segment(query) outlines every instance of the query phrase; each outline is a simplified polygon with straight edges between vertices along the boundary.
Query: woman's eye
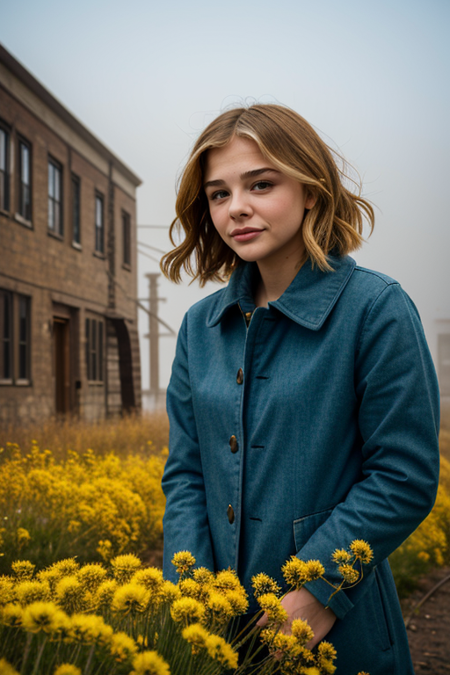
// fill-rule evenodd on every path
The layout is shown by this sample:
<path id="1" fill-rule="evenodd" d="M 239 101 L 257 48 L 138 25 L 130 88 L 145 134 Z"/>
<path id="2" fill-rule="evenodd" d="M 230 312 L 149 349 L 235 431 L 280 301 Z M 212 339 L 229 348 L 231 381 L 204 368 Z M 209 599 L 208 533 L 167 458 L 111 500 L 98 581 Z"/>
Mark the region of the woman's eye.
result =
<path id="1" fill-rule="evenodd" d="M 266 189 L 272 185 L 273 184 L 267 181 L 258 181 L 253 187 L 252 189 L 258 191 L 264 190 Z"/>
<path id="2" fill-rule="evenodd" d="M 219 190 L 211 194 L 210 199 L 213 200 L 217 200 L 225 198 L 228 194 L 227 192 L 223 190 Z"/>

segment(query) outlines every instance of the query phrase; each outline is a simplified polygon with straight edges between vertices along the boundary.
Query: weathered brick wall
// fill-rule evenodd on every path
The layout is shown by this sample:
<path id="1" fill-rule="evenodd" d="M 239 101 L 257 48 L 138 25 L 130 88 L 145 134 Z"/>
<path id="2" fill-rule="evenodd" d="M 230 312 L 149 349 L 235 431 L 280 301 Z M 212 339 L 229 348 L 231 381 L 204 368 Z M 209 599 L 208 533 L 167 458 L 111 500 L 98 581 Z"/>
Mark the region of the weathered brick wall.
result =
<path id="1" fill-rule="evenodd" d="M 52 356 L 52 325 L 54 302 L 77 311 L 77 321 L 72 323 L 71 330 L 75 332 L 77 353 L 71 362 L 73 412 L 88 420 L 103 418 L 110 410 L 113 415 L 120 412 L 120 381 L 117 389 L 117 338 L 107 332 L 107 318 L 110 312 L 127 320 L 133 347 L 133 375 L 136 402 L 140 401 L 140 363 L 137 336 L 137 307 L 131 299 L 137 295 L 136 258 L 136 201 L 117 181 L 113 183 L 114 223 L 114 269 L 119 286 L 115 284 L 115 307 L 108 298 L 109 272 L 108 249 L 108 202 L 111 173 L 109 160 L 93 153 L 88 159 L 83 145 L 73 132 L 70 143 L 50 125 L 13 96 L 0 83 L 0 119 L 11 128 L 10 204 L 8 212 L 0 211 L 0 288 L 31 296 L 31 382 L 28 386 L 0 385 L 0 420 L 37 420 L 55 413 L 55 383 Z M 96 315 L 105 319 L 105 358 L 108 376 L 103 384 L 88 384 L 85 359 L 85 317 Z M 17 154 L 19 136 L 24 137 L 32 146 L 32 217 L 29 225 L 16 215 L 18 199 Z M 48 162 L 50 156 L 62 166 L 63 196 L 63 236 L 59 237 L 48 233 Z M 81 248 L 73 245 L 71 202 L 71 173 L 77 174 L 81 182 Z M 95 195 L 97 190 L 104 196 L 105 256 L 95 253 Z M 131 268 L 123 267 L 122 209 L 131 215 Z M 111 390 L 106 391 L 107 382 L 111 384 Z M 77 379 L 81 386 L 75 389 Z"/>

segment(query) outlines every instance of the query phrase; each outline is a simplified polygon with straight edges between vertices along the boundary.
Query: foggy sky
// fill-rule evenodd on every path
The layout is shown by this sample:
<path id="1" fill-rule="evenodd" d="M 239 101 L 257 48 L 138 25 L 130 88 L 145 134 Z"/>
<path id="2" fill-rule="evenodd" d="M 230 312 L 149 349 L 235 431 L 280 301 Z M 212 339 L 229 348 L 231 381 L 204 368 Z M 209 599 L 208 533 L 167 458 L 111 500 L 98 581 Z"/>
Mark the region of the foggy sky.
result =
<path id="1" fill-rule="evenodd" d="M 359 264 L 378 270 L 398 279 L 419 308 L 432 351 L 436 355 L 436 320 L 450 320 L 449 224 L 450 144 L 449 46 L 450 4 L 447 0 L 409 1 L 287 0 L 250 2 L 235 0 L 220 3 L 209 0 L 157 0 L 78 0 L 77 4 L 51 0 L 0 0 L 0 41 L 50 91 L 145 182 L 138 192 L 138 224 L 169 224 L 174 215 L 175 181 L 195 137 L 224 107 L 247 100 L 284 103 L 298 111 L 358 169 L 364 180 L 364 195 L 376 205 L 376 231 L 363 249 L 353 255 Z M 168 299 L 161 306 L 161 317 L 177 330 L 186 308 L 218 286 L 199 290 L 198 284 L 177 286 L 161 279 L 160 294 Z M 166 387 L 175 345 L 174 338 L 161 339 L 161 384 Z M 138 229 L 139 241 L 167 250 L 169 245 L 166 230 Z M 158 271 L 158 264 L 139 254 L 139 298 L 148 294 L 144 273 Z M 148 344 L 142 339 L 143 386 L 148 386 Z M 147 317 L 140 312 L 140 333 L 147 333 Z"/>

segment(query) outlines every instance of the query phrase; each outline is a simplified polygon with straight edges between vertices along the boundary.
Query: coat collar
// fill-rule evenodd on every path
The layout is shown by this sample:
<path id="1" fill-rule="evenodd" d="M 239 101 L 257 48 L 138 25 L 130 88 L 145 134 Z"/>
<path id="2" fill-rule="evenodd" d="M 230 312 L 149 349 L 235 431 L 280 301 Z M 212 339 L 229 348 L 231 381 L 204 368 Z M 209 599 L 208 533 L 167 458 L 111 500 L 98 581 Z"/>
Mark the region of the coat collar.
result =
<path id="1" fill-rule="evenodd" d="M 319 330 L 322 326 L 341 294 L 351 276 L 356 264 L 354 260 L 348 256 L 339 257 L 329 256 L 328 261 L 333 268 L 333 272 L 322 272 L 316 265 L 313 270 L 310 259 L 303 265 L 290 285 L 279 299 L 273 302 L 269 302 L 269 307 L 275 308 L 297 323 L 312 330 Z M 225 290 L 217 295 L 218 301 L 213 307 L 207 320 L 207 327 L 217 326 L 231 307 L 239 303 L 244 311 L 254 308 L 252 288 L 257 271 L 255 263 L 242 263 L 233 273 Z"/>

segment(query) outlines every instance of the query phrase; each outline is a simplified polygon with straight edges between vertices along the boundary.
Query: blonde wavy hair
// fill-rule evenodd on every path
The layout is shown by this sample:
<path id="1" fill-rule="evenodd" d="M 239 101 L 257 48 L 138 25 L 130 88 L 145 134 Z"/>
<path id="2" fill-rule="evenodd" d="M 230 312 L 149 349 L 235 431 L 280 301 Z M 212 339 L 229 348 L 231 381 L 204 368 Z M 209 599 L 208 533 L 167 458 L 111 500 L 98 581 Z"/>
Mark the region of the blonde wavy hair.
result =
<path id="1" fill-rule="evenodd" d="M 350 179 L 345 161 L 326 144 L 308 122 L 296 112 L 286 107 L 273 104 L 254 104 L 247 108 L 237 108 L 226 111 L 209 124 L 196 141 L 180 179 L 176 203 L 176 217 L 170 226 L 170 239 L 175 248 L 161 259 L 161 269 L 165 276 L 179 284 L 182 268 L 203 286 L 209 280 L 226 281 L 242 259 L 222 241 L 211 220 L 207 200 L 203 187 L 206 156 L 209 149 L 226 146 L 235 136 L 253 140 L 258 146 L 263 156 L 272 162 L 280 171 L 307 186 L 307 191 L 317 197 L 314 206 L 304 214 L 302 233 L 305 249 L 304 261 L 308 258 L 323 271 L 332 271 L 327 255 L 345 255 L 361 246 L 364 220 L 368 222 L 371 234 L 374 226 L 374 212 L 370 203 L 361 196 L 361 182 Z M 177 247 L 174 234 L 183 230 L 183 241 Z M 351 191 L 344 184 L 350 182 L 355 191 Z"/>

